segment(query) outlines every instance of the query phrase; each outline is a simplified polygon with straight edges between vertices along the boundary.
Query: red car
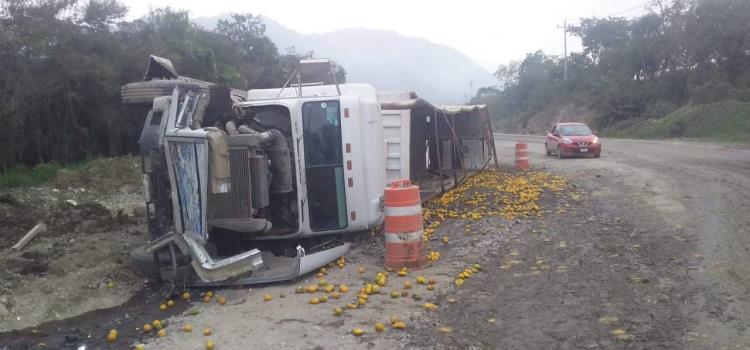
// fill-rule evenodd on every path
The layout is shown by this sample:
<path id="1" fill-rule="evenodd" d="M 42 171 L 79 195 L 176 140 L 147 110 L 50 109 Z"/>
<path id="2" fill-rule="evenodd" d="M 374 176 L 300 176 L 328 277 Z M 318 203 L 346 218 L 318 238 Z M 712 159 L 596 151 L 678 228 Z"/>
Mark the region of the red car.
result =
<path id="1" fill-rule="evenodd" d="M 568 156 L 587 155 L 592 155 L 597 158 L 601 155 L 601 144 L 599 139 L 586 124 L 580 123 L 557 123 L 546 136 L 545 149 L 548 156 L 554 153 L 561 159 Z"/>

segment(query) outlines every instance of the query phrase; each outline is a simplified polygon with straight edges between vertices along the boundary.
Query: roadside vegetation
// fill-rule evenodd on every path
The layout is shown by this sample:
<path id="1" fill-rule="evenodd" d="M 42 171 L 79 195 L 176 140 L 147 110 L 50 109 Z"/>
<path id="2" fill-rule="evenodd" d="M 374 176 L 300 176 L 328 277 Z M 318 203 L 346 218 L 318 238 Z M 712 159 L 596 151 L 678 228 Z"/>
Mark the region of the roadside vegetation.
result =
<path id="1" fill-rule="evenodd" d="M 135 152 L 145 111 L 138 111 L 120 104 L 120 85 L 141 80 L 150 54 L 166 57 L 172 60 L 179 74 L 243 89 L 281 86 L 294 69 L 299 59 L 313 54 L 280 53 L 276 46 L 265 34 L 265 27 L 259 17 L 249 14 L 237 15 L 218 22 L 215 30 L 207 30 L 192 23 L 187 12 L 167 8 L 155 9 L 140 19 L 124 21 L 127 9 L 115 0 L 8 0 L 0 3 L 0 126 L 0 173 L 5 173 L 3 183 L 14 185 L 36 183 L 48 177 L 59 164 L 68 164 L 100 156 L 112 156 Z"/>
<path id="2" fill-rule="evenodd" d="M 729 101 L 698 105 L 689 105 L 681 108 L 662 118 L 626 121 L 615 127 L 604 131 L 604 135 L 616 137 L 630 137 L 648 139 L 681 138 L 729 143 L 746 143 L 750 141 L 750 102 Z"/>
<path id="3" fill-rule="evenodd" d="M 55 177 L 59 170 L 65 169 L 70 170 L 74 170 L 82 167 L 87 163 L 84 161 L 75 163 L 64 166 L 58 163 L 42 163 L 31 167 L 24 165 L 17 165 L 0 174 L 0 188 L 28 187 L 41 185 L 51 180 Z"/>
<path id="4" fill-rule="evenodd" d="M 564 80 L 564 59 L 539 51 L 528 54 L 523 60 L 500 66 L 495 73 L 499 83 L 497 87 L 486 87 L 479 90 L 472 103 L 488 104 L 492 115 L 500 128 L 511 128 L 515 131 L 533 131 L 529 124 L 531 118 L 538 119 L 541 113 L 571 105 L 584 108 L 593 115 L 592 126 L 598 130 L 610 130 L 612 135 L 655 138 L 698 138 L 722 141 L 748 142 L 748 113 L 745 104 L 750 100 L 750 2 L 743 0 L 676 0 L 671 2 L 653 1 L 647 14 L 631 19 L 620 17 L 584 18 L 569 28 L 569 33 L 581 39 L 584 51 L 571 54 L 568 60 L 568 78 Z M 568 114 L 562 118 L 573 120 L 582 117 Z M 550 124 L 555 121 L 550 114 Z"/>

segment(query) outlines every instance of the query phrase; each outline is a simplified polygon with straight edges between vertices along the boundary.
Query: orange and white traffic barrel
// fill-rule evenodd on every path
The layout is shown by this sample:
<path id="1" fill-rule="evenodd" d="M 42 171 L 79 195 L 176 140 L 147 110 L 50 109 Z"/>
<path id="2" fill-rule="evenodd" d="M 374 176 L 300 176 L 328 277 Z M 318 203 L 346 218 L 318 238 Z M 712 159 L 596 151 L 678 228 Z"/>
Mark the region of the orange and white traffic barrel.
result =
<path id="1" fill-rule="evenodd" d="M 409 179 L 393 181 L 384 191 L 385 219 L 384 229 L 385 233 L 385 267 L 397 269 L 402 267 L 413 268 L 423 268 L 428 261 L 423 236 L 422 211 L 419 187 L 411 184 Z"/>
<path id="2" fill-rule="evenodd" d="M 518 170 L 524 170 L 529 169 L 528 149 L 527 145 L 525 141 L 522 140 L 515 144 L 515 168 Z"/>

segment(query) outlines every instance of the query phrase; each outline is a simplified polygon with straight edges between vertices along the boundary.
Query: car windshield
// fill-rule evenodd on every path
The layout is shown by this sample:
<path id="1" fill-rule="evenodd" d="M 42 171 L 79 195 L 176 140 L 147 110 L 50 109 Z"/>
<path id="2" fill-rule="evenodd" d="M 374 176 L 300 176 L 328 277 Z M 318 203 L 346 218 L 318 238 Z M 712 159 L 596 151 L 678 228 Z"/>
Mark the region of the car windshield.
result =
<path id="1" fill-rule="evenodd" d="M 559 130 L 560 135 L 569 136 L 576 136 L 591 135 L 591 130 L 587 126 L 583 125 L 565 125 L 560 127 L 560 132 Z"/>

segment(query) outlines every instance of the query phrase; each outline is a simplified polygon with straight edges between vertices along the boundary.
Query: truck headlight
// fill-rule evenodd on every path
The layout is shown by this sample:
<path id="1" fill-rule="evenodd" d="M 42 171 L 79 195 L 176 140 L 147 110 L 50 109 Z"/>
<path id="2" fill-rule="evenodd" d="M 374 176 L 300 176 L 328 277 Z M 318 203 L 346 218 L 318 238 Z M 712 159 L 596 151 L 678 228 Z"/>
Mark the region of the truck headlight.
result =
<path id="1" fill-rule="evenodd" d="M 599 143 L 599 139 L 598 137 L 594 137 L 592 143 L 593 144 L 597 144 Z"/>

